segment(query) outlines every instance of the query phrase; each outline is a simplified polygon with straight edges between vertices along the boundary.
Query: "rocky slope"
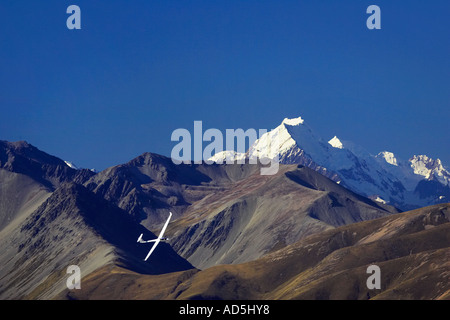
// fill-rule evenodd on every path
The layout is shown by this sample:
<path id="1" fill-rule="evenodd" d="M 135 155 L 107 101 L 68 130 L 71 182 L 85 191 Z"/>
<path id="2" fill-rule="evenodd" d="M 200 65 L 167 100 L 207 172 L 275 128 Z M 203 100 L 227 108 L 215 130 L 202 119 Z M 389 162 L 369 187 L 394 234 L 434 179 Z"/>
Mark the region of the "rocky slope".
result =
<path id="1" fill-rule="evenodd" d="M 62 299 L 70 298 L 81 299 L 340 299 L 396 299 L 407 300 L 450 299 L 450 204 L 442 204 L 323 231 L 251 262 L 234 265 L 219 265 L 202 271 L 194 270 L 154 276 L 143 275 L 116 267 L 108 267 L 100 269 L 84 280 L 84 289 L 75 291 L 64 290 L 56 297 Z M 368 289 L 366 283 L 368 276 L 367 267 L 374 264 L 379 266 L 381 271 L 381 289 Z M 127 288 L 119 293 L 105 289 L 113 278 L 118 287 Z"/>
<path id="2" fill-rule="evenodd" d="M 199 269 L 222 263 L 236 263 L 258 258 L 270 251 L 294 242 L 305 236 L 325 229 L 359 221 L 376 218 L 398 211 L 394 208 L 362 197 L 348 190 L 306 167 L 294 165 L 282 165 L 277 175 L 261 177 L 259 165 L 245 164 L 202 165 L 174 164 L 169 158 L 149 153 L 145 153 L 127 163 L 110 168 L 91 177 L 85 184 L 87 188 L 130 213 L 136 221 L 155 232 L 165 220 L 170 209 L 174 214 L 174 221 L 168 226 L 167 235 L 172 238 L 171 243 L 176 251 Z"/>
<path id="3" fill-rule="evenodd" d="M 66 286 L 66 268 L 70 265 L 78 265 L 84 274 L 88 274 L 98 268 L 112 264 L 142 273 L 159 273 L 179 271 L 193 268 L 188 262 L 181 258 L 165 243 L 160 244 L 152 257 L 152 263 L 144 263 L 143 259 L 149 250 L 149 246 L 138 244 L 136 240 L 142 232 L 147 239 L 156 238 L 153 234 L 137 223 L 125 212 L 76 183 L 67 183 L 60 186 L 42 205 L 14 229 L 0 231 L 0 259 L 2 266 L 0 273 L 0 299 L 36 298 L 51 298 L 52 294 Z"/>
<path id="4" fill-rule="evenodd" d="M 236 182 L 225 191 L 215 194 L 210 194 L 187 209 L 183 217 L 173 223 L 168 231 L 172 236 L 174 249 L 198 268 L 203 269 L 214 265 L 240 263 L 258 258 L 269 252 L 293 243 L 309 235 L 325 230 L 347 224 L 377 218 L 397 212 L 394 208 L 380 204 L 360 196 L 340 186 L 316 172 L 306 167 L 292 165 L 281 167 L 277 175 L 261 176 L 258 171 L 247 177 Z"/>

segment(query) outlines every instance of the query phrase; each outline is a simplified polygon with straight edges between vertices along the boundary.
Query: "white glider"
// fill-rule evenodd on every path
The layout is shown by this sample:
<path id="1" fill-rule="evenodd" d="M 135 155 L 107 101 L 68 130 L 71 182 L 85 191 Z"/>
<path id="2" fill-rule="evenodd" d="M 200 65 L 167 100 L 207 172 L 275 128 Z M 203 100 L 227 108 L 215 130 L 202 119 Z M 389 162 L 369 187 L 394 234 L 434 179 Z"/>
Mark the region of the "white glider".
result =
<path id="1" fill-rule="evenodd" d="M 144 260 L 145 261 L 148 259 L 159 243 L 161 241 L 169 240 L 169 238 L 165 237 L 163 237 L 163 235 L 167 227 L 172 216 L 172 214 L 170 211 L 169 216 L 160 233 L 157 239 L 150 240 L 146 241 L 142 240 L 143 234 L 140 235 L 137 241 L 137 242 L 141 243 L 145 243 L 154 242 L 154 243 L 148 254 Z"/>

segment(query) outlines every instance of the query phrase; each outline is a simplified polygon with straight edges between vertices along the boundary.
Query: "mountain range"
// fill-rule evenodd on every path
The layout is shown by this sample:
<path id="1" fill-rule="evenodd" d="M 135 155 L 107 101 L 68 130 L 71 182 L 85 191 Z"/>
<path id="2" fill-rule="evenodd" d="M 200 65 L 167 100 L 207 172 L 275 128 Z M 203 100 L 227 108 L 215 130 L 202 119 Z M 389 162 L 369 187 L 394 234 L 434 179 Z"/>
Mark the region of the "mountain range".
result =
<path id="1" fill-rule="evenodd" d="M 301 148 L 292 144 L 275 175 L 260 175 L 260 164 L 174 164 L 169 157 L 146 152 L 128 162 L 99 171 L 78 168 L 23 141 L 15 142 L 0 141 L 0 299 L 322 299 L 414 298 L 423 299 L 449 299 L 449 283 L 450 217 L 448 204 L 440 204 L 407 212 L 377 198 L 365 196 L 360 190 L 352 190 L 342 178 L 342 171 L 319 165 Z M 348 149 L 337 148 L 337 138 L 330 143 L 323 143 L 320 139 L 308 141 L 309 145 L 336 153 L 337 160 L 346 157 L 363 168 L 353 167 L 355 178 L 371 171 L 365 167 L 374 163 L 383 166 L 381 157 L 368 157 L 364 162 Z M 148 239 L 156 238 L 170 210 L 174 216 L 166 231 L 169 241 L 160 244 L 148 262 L 143 261 L 150 247 L 135 242 L 141 233 Z M 386 274 L 381 291 L 367 291 L 363 269 L 369 263 L 378 263 Z M 82 271 L 81 290 L 68 290 L 66 286 L 68 265 L 78 265 Z M 299 119 L 284 120 L 277 134 L 305 130 Z M 427 186 L 434 182 L 447 189 L 440 179 L 430 177 L 439 174 L 425 166 L 431 172 L 427 178 L 419 180 L 427 185 L 422 190 L 434 195 Z M 276 132 L 271 131 L 248 150 L 247 157 L 261 143 Z M 287 155 L 300 161 L 285 161 Z M 416 162 L 429 160 L 419 156 Z M 416 170 L 426 170 L 418 165 Z M 424 279 L 432 281 L 427 286 Z"/>
<path id="2" fill-rule="evenodd" d="M 450 204 L 442 204 L 352 224 L 320 232 L 255 260 L 246 263 L 218 265 L 204 270 L 191 270 L 159 275 L 143 275 L 115 266 L 106 266 L 95 271 L 84 281 L 85 289 L 77 291 L 64 290 L 58 295 L 58 299 L 183 299 L 196 300 L 200 299 L 283 300 L 287 299 L 316 300 L 413 300 L 450 300 Z M 381 271 L 381 289 L 369 289 L 366 285 L 367 275 L 367 267 L 374 264 L 379 266 Z M 107 288 L 113 280 L 119 286 L 125 289 L 118 293 L 112 292 Z"/>
<path id="3" fill-rule="evenodd" d="M 279 126 L 263 135 L 253 143 L 245 154 L 227 151 L 219 152 L 209 159 L 216 162 L 225 160 L 226 155 L 231 155 L 231 160 L 258 158 L 278 159 L 281 164 L 301 164 L 319 172 L 334 181 L 357 193 L 375 200 L 392 205 L 402 210 L 408 210 L 435 204 L 448 202 L 450 198 L 450 172 L 445 168 L 440 159 L 433 159 L 425 155 L 415 155 L 406 161 L 397 159 L 393 152 L 383 151 L 375 155 L 369 153 L 364 148 L 349 141 L 342 141 L 336 136 L 327 141 L 315 132 L 302 117 L 290 119 L 285 118 Z M 278 148 L 270 148 L 271 145 L 278 145 Z"/>

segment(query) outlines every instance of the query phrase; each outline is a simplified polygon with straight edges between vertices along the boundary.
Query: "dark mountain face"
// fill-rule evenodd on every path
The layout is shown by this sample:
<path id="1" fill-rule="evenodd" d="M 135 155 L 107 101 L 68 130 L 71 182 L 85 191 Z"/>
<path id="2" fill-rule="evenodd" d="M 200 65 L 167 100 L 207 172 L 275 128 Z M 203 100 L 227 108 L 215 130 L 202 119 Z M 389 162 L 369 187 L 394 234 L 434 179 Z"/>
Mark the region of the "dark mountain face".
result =
<path id="1" fill-rule="evenodd" d="M 142 232 L 145 239 L 152 239 L 157 237 L 137 223 L 125 212 L 78 184 L 68 183 L 61 186 L 35 211 L 16 228 L 0 234 L 0 259 L 3 263 L 0 275 L 0 296 L 4 298 L 23 298 L 29 295 L 45 298 L 49 291 L 43 292 L 41 288 L 47 286 L 46 279 L 53 279 L 57 282 L 48 284 L 53 290 L 62 289 L 66 277 L 63 272 L 70 265 L 77 265 L 85 272 L 109 264 L 114 264 L 141 273 L 154 274 L 184 270 L 193 268 L 188 262 L 178 256 L 168 244 L 161 243 L 153 255 L 151 263 L 142 261 L 151 247 L 135 242 Z"/>
<path id="2" fill-rule="evenodd" d="M 82 183 L 95 174 L 91 171 L 86 169 L 80 170 L 75 170 L 66 165 L 65 162 L 58 158 L 50 155 L 23 141 L 15 142 L 0 141 L 0 231 L 11 222 L 18 223 L 17 218 L 22 219 L 28 215 L 33 211 L 57 188 L 62 184 L 68 182 Z"/>
<path id="3" fill-rule="evenodd" d="M 162 223 L 170 210 L 174 211 L 176 218 L 194 201 L 186 190 L 190 186 L 198 186 L 211 180 L 208 176 L 197 170 L 195 165 L 176 165 L 168 158 L 150 153 L 146 153 L 125 164 L 116 166 L 102 171 L 85 182 L 86 187 L 130 213 L 135 220 L 150 228 Z"/>
<path id="4" fill-rule="evenodd" d="M 89 189 L 130 213 L 135 219 L 148 228 L 159 226 L 164 222 L 169 210 L 173 211 L 175 219 L 182 216 L 191 205 L 211 194 L 219 192 L 231 187 L 234 181 L 239 181 L 259 170 L 257 166 L 243 165 L 207 165 L 185 164 L 175 165 L 170 158 L 150 153 L 145 153 L 125 164 L 109 168 L 93 176 L 83 184 Z"/>
<path id="5" fill-rule="evenodd" d="M 44 298 L 65 287 L 65 268 L 72 264 L 79 265 L 85 274 L 109 264 L 117 265 L 141 273 L 155 274 L 189 269 L 193 268 L 191 264 L 176 254 L 168 243 L 160 243 L 151 258 L 151 263 L 143 261 L 152 244 L 138 244 L 137 239 L 142 232 L 144 239 L 152 239 L 157 237 L 141 225 L 127 212 L 117 207 L 114 203 L 80 185 L 95 175 L 91 170 L 73 170 L 62 160 L 47 154 L 24 142 L 13 143 L 0 141 L 0 259 L 2 266 L 0 273 L 0 297 L 9 299 L 14 298 L 37 297 Z"/>
<path id="6" fill-rule="evenodd" d="M 26 175 L 8 171 L 4 169 L 0 169 L 0 232 L 11 223 L 16 222 L 20 219 L 23 219 L 36 209 L 44 201 L 51 195 L 51 190 Z"/>
<path id="7" fill-rule="evenodd" d="M 419 182 L 414 192 L 419 198 L 427 198 L 434 197 L 437 202 L 450 199 L 450 189 L 448 186 L 444 186 L 436 180 L 424 180 Z"/>
<path id="8" fill-rule="evenodd" d="M 86 169 L 78 170 L 73 169 L 66 165 L 65 162 L 58 158 L 50 155 L 23 141 L 15 142 L 0 141 L 0 168 L 4 169 L 8 171 L 23 174 L 33 179 L 48 188 L 53 190 L 58 187 L 61 183 L 70 181 L 80 183 L 82 183 L 94 174 L 92 171 Z"/>

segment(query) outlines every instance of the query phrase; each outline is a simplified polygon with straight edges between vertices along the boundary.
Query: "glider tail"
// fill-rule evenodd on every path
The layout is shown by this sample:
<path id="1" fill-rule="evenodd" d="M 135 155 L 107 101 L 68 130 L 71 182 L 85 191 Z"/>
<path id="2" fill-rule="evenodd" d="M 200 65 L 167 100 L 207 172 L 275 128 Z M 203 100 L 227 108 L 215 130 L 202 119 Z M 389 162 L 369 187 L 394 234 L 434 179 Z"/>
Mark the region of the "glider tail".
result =
<path id="1" fill-rule="evenodd" d="M 138 239 L 137 242 L 140 243 L 147 243 L 159 241 L 161 239 L 146 240 L 148 241 L 142 240 L 143 234 L 141 234 Z"/>

